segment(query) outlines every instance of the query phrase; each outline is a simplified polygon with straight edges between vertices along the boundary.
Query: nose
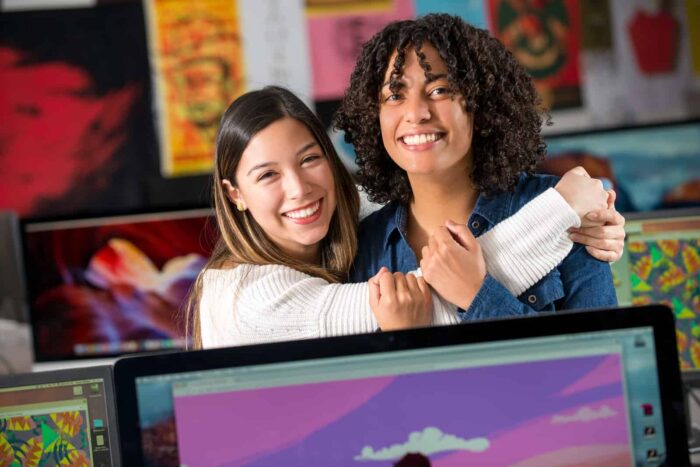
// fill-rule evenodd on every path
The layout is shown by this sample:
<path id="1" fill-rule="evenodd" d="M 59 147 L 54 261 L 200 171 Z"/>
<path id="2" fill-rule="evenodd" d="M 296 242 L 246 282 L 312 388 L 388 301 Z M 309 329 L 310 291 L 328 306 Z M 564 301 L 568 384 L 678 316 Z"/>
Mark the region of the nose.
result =
<path id="1" fill-rule="evenodd" d="M 406 122 L 414 124 L 428 121 L 431 117 L 430 105 L 427 97 L 420 93 L 409 93 L 406 97 L 406 112 L 404 116 Z"/>
<path id="2" fill-rule="evenodd" d="M 313 190 L 312 189 L 311 185 L 301 170 L 294 170 L 296 171 L 291 171 L 284 176 L 283 183 L 285 193 L 288 199 L 297 199 L 302 198 Z"/>

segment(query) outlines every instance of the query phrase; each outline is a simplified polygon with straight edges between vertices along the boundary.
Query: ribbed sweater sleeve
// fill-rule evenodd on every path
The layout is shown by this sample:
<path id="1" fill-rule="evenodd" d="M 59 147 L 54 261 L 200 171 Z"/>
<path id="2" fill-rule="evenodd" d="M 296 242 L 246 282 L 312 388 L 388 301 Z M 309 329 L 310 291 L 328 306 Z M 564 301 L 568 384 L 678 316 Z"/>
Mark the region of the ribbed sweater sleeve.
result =
<path id="1" fill-rule="evenodd" d="M 200 303 L 200 326 L 204 348 L 247 344 L 371 332 L 376 330 L 378 325 L 369 305 L 368 283 L 344 284 L 332 284 L 320 279 L 281 265 L 240 265 L 230 270 L 209 270 L 205 272 Z M 454 306 L 433 295 L 434 324 L 451 324 L 459 322 Z"/>
<path id="2" fill-rule="evenodd" d="M 534 285 L 561 262 L 571 250 L 573 243 L 568 236 L 567 229 L 580 226 L 580 218 L 559 193 L 554 188 L 550 188 L 522 207 L 517 213 L 497 224 L 494 228 L 477 238 L 481 246 L 488 272 L 492 276 L 516 297 Z"/>

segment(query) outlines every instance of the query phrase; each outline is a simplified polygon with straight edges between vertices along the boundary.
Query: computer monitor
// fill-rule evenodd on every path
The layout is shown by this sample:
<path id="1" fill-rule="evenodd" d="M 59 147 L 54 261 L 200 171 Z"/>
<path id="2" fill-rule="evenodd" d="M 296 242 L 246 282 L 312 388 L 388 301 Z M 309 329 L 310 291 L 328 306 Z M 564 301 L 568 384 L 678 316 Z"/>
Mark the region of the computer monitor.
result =
<path id="1" fill-rule="evenodd" d="M 120 358 L 114 366 L 124 462 L 148 466 L 193 465 L 301 466 L 394 465 L 687 465 L 687 443 L 672 313 L 662 306 L 556 314 L 433 328 L 200 351 Z"/>
<path id="2" fill-rule="evenodd" d="M 77 369 L 33 373 L 0 377 L 0 465 L 6 466 L 21 465 L 68 465 L 121 466 L 111 367 L 97 366 Z"/>
<path id="3" fill-rule="evenodd" d="M 548 157 L 540 167 L 540 172 L 561 175 L 569 169 L 581 164 L 592 176 L 608 180 L 617 193 L 616 208 L 622 212 L 648 211 L 688 207 L 700 207 L 700 120 L 694 120 L 641 126 L 606 129 L 546 136 Z"/>
<path id="4" fill-rule="evenodd" d="M 33 220 L 24 222 L 22 227 L 25 264 L 27 276 L 29 310 L 37 362 L 113 356 L 125 353 L 173 348 L 183 348 L 185 344 L 182 307 L 187 293 L 210 253 L 216 232 L 209 209 L 188 210 L 45 222 Z"/>
<path id="5" fill-rule="evenodd" d="M 675 314 L 680 364 L 682 370 L 700 369 L 700 208 L 633 214 L 627 216 L 625 227 L 626 243 L 622 258 L 611 265 L 619 305 L 642 305 L 652 303 L 662 303 L 671 308 Z"/>

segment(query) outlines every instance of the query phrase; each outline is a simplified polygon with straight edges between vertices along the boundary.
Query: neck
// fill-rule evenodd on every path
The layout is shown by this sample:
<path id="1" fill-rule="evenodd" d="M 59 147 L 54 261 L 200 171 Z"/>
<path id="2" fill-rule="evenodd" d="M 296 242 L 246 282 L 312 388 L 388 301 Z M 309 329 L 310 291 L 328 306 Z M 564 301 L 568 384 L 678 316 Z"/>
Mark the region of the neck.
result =
<path id="1" fill-rule="evenodd" d="M 477 201 L 479 193 L 473 186 L 469 178 L 460 172 L 454 176 L 441 178 L 438 180 L 434 177 L 408 177 L 413 191 L 413 197 L 408 207 L 407 232 L 409 244 L 419 260 L 422 248 L 427 245 L 430 234 L 438 227 L 443 226 L 448 219 L 458 223 L 466 223 Z"/>

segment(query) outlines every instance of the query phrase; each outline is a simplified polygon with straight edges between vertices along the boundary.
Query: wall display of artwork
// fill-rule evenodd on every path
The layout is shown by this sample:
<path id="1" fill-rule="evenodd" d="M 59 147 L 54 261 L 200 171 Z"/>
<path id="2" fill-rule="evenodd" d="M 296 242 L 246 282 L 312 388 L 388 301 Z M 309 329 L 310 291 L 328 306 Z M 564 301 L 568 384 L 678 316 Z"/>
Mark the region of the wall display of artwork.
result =
<path id="1" fill-rule="evenodd" d="M 303 30 L 293 26 L 302 22 L 302 5 L 300 1 L 285 3 L 284 13 L 278 1 L 257 2 L 225 0 L 207 0 L 199 3 L 182 0 L 149 0 L 146 4 L 149 36 L 150 55 L 154 71 L 160 134 L 161 171 L 164 177 L 210 173 L 213 166 L 214 140 L 221 116 L 232 100 L 250 88 L 274 83 L 293 87 L 298 92 L 308 92 L 308 77 L 299 79 L 293 69 L 307 69 L 305 47 L 290 48 L 284 45 L 288 40 L 293 45 L 303 42 Z M 247 65 L 253 65 L 253 73 L 247 73 Z"/>
<path id="2" fill-rule="evenodd" d="M 329 100 L 341 98 L 349 82 L 349 78 L 362 45 L 366 41 L 388 23 L 392 21 L 415 17 L 414 0 L 396 0 L 387 2 L 381 2 L 378 6 L 366 7 L 367 2 L 341 2 L 333 10 L 327 9 L 322 13 L 315 13 L 314 2 L 310 2 L 310 12 L 307 19 L 313 74 L 313 96 L 315 100 Z"/>
<path id="3" fill-rule="evenodd" d="M 696 0 L 592 0 L 584 3 L 571 0 L 524 1 L 500 0 L 431 1 L 425 0 L 210 0 L 201 3 L 178 0 L 124 0 L 117 2 L 58 0 L 38 0 L 30 2 L 3 2 L 0 23 L 0 86 L 13 92 L 0 92 L 0 208 L 17 211 L 21 217 L 104 214 L 113 211 L 203 205 L 207 202 L 206 185 L 213 158 L 213 137 L 220 114 L 236 94 L 269 84 L 287 85 L 328 122 L 342 95 L 362 42 L 390 21 L 435 12 L 458 14 L 474 25 L 487 27 L 504 40 L 534 76 L 545 100 L 551 104 L 554 125 L 543 130 L 549 134 L 689 118 L 700 114 L 697 34 L 700 9 Z M 352 148 L 341 143 L 343 135 L 333 135 L 351 168 L 354 157 Z M 659 30 L 658 40 L 646 44 L 648 29 Z"/>
<path id="4" fill-rule="evenodd" d="M 242 56 L 239 17 L 236 3 L 228 0 L 209 0 L 202 2 L 163 0 L 155 0 L 146 2 L 151 60 L 155 67 L 154 82 L 158 98 L 162 172 L 167 176 L 207 172 L 212 169 L 213 145 L 220 118 L 230 102 L 243 91 L 244 62 Z"/>
<path id="5" fill-rule="evenodd" d="M 581 106 L 579 58 L 580 22 L 578 4 L 577 0 L 553 0 L 544 2 L 507 0 L 489 0 L 491 23 L 491 30 L 506 46 L 533 77 L 540 96 L 547 107 L 555 109 Z"/>
<path id="6" fill-rule="evenodd" d="M 148 63 L 141 5 L 125 4 L 95 8 L 14 12 L 0 14 L 0 169 L 0 209 L 13 210 L 21 216 L 54 215 L 132 208 L 143 203 L 143 188 L 140 177 L 154 148 Z"/>

